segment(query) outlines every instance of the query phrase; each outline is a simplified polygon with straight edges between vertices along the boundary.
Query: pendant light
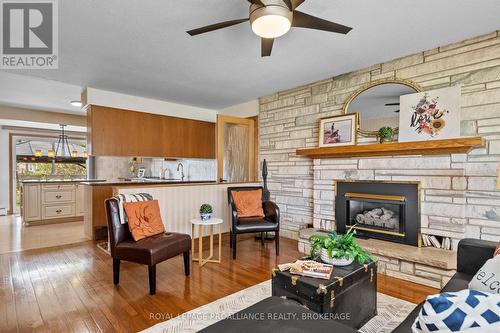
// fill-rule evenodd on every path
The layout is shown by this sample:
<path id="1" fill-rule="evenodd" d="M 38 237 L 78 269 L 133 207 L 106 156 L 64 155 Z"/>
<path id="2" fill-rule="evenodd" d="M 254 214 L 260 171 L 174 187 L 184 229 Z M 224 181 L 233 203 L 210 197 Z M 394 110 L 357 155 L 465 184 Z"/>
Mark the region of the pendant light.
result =
<path id="1" fill-rule="evenodd" d="M 61 130 L 61 134 L 59 134 L 59 136 L 58 140 L 54 154 L 54 157 L 57 157 L 72 156 L 73 158 L 72 154 L 68 140 L 68 136 L 65 132 L 65 127 L 68 125 L 60 124 Z M 66 154 L 67 151 L 67 156 Z"/>

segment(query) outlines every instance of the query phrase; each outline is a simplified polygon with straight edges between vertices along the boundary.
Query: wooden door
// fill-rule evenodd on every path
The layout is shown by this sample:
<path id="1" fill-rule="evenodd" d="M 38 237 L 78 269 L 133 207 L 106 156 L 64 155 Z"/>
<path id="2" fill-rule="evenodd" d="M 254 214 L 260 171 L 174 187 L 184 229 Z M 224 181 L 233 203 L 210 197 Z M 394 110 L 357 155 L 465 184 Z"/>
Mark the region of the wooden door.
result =
<path id="1" fill-rule="evenodd" d="M 217 176 L 218 182 L 226 182 L 233 183 L 250 182 L 255 180 L 255 120 L 222 115 L 218 115 L 216 124 L 217 136 Z"/>

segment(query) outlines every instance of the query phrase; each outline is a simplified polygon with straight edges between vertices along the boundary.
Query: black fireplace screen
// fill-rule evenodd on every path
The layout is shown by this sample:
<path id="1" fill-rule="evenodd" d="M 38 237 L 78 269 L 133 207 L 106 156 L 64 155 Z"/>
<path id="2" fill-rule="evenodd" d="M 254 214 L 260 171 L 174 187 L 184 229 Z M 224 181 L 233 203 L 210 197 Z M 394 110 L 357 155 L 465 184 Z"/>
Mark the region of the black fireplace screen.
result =
<path id="1" fill-rule="evenodd" d="M 357 230 L 357 236 L 379 239 L 417 246 L 419 245 L 420 222 L 419 195 L 419 182 L 355 181 L 336 181 L 335 216 L 337 232 L 344 233 L 352 226 Z"/>

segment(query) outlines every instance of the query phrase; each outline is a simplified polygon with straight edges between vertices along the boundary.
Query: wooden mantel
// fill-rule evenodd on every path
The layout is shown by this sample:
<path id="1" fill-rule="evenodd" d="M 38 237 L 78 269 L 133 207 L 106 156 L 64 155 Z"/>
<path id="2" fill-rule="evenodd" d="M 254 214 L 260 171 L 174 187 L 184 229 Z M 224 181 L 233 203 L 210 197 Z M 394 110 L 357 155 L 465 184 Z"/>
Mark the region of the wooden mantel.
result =
<path id="1" fill-rule="evenodd" d="M 361 157 L 384 156 L 415 155 L 438 155 L 466 153 L 475 148 L 483 147 L 486 141 L 480 137 L 462 137 L 464 138 L 437 140 L 406 142 L 400 142 L 381 144 L 353 145 L 349 146 L 329 147 L 298 149 L 295 153 L 300 156 L 306 156 L 313 159 L 322 158 L 338 158 Z"/>

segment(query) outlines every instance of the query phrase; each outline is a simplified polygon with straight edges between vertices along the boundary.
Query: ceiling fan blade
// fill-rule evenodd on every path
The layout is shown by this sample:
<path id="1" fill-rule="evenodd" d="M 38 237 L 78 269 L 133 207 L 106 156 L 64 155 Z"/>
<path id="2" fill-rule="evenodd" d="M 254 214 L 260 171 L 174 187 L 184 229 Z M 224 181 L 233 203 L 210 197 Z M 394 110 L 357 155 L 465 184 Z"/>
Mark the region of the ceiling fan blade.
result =
<path id="1" fill-rule="evenodd" d="M 292 3 L 292 7 L 294 11 L 297 7 L 298 7 L 303 3 L 306 1 L 304 0 L 290 0 Z"/>
<path id="2" fill-rule="evenodd" d="M 293 8 L 292 0 L 283 0 L 283 1 L 287 7 L 288 7 L 290 11 L 293 11 L 294 7 Z"/>
<path id="3" fill-rule="evenodd" d="M 224 28 L 232 26 L 249 20 L 249 18 L 244 18 L 246 19 L 239 19 L 228 21 L 222 22 L 207 26 L 187 31 L 188 34 L 192 36 L 205 33 Z"/>
<path id="4" fill-rule="evenodd" d="M 292 11 L 294 10 L 298 7 L 303 3 L 306 1 L 304 0 L 282 0 L 288 8 Z"/>
<path id="5" fill-rule="evenodd" d="M 264 57 L 270 56 L 272 51 L 274 40 L 273 38 L 261 38 L 261 56 Z"/>
<path id="6" fill-rule="evenodd" d="M 306 28 L 338 33 L 347 34 L 352 28 L 313 16 L 304 13 L 299 11 L 293 11 L 293 19 L 292 26 L 295 27 Z"/>
<path id="7" fill-rule="evenodd" d="M 250 3 L 263 6 L 265 7 L 266 5 L 260 0 L 248 0 Z"/>

